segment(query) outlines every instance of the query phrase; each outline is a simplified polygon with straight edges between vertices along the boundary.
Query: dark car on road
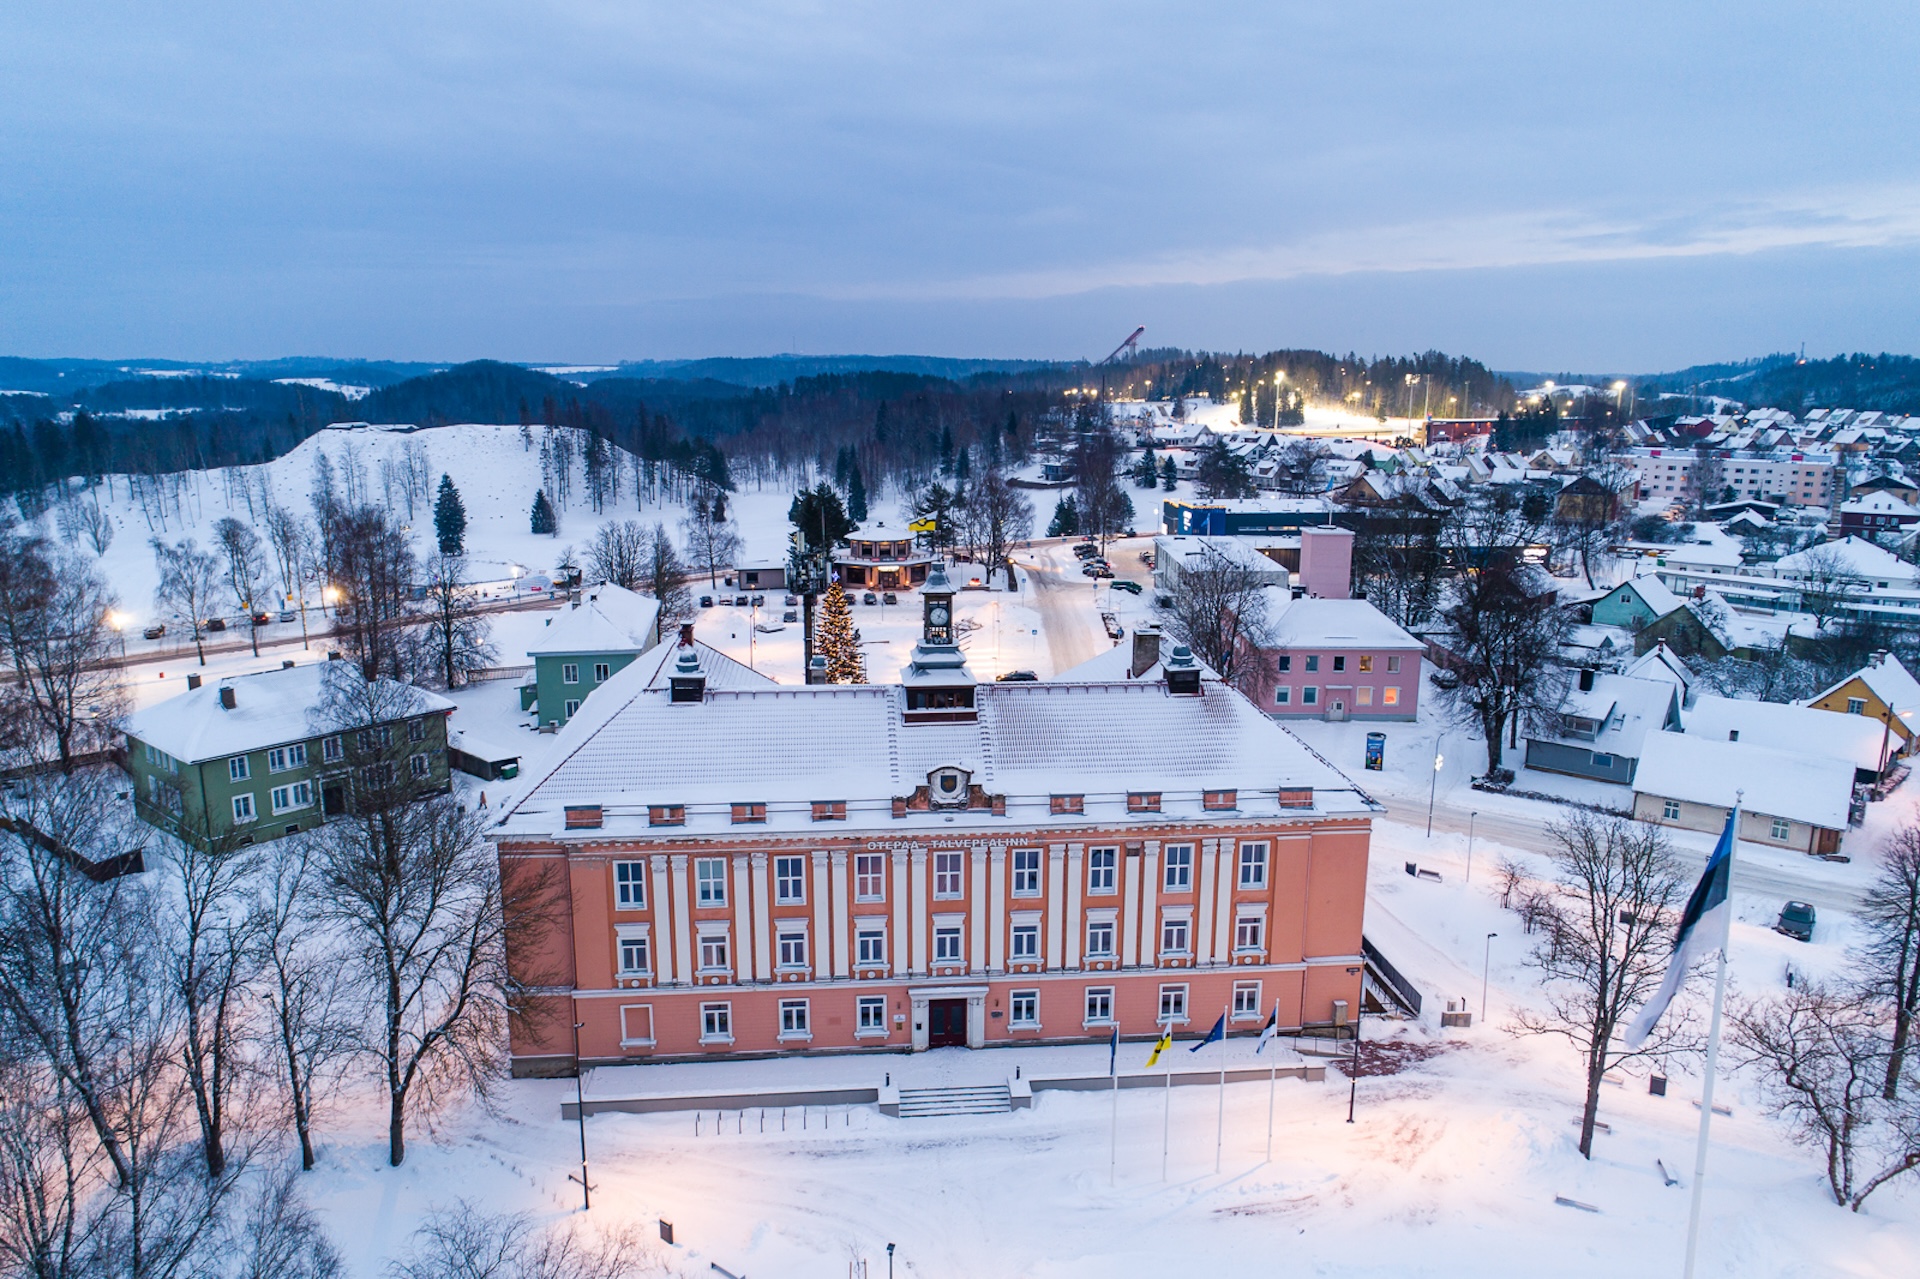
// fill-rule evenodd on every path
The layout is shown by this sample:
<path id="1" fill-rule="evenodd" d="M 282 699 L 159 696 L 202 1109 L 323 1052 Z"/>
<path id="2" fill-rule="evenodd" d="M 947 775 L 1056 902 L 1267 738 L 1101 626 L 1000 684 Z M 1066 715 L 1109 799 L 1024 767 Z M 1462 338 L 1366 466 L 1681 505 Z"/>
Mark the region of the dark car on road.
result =
<path id="1" fill-rule="evenodd" d="M 1038 677 L 1035 672 L 1027 670 L 1014 670 L 1002 674 L 996 677 L 996 682 L 1038 682 Z"/>
<path id="2" fill-rule="evenodd" d="M 162 624 L 155 624 L 144 629 L 143 638 L 150 640 L 155 640 L 164 636 L 166 632 L 166 626 Z"/>
<path id="3" fill-rule="evenodd" d="M 1119 590 L 1137 596 L 1143 594 L 1143 587 L 1138 583 L 1127 580 L 1117 580 L 1112 583 L 1112 589 Z"/>
<path id="4" fill-rule="evenodd" d="M 1780 913 L 1774 930 L 1791 938 L 1805 942 L 1811 941 L 1816 921 L 1816 909 L 1809 903 L 1788 901 Z"/>
<path id="5" fill-rule="evenodd" d="M 715 604 L 712 595 L 703 595 L 699 597 L 699 606 L 702 608 L 711 608 Z"/>
<path id="6" fill-rule="evenodd" d="M 869 591 L 863 593 L 860 602 L 865 605 L 876 605 L 878 600 L 874 592 Z"/>
<path id="7" fill-rule="evenodd" d="M 1102 563 L 1088 563 L 1082 567 L 1083 575 L 1095 578 L 1109 578 L 1114 576 L 1113 571 L 1110 566 Z"/>

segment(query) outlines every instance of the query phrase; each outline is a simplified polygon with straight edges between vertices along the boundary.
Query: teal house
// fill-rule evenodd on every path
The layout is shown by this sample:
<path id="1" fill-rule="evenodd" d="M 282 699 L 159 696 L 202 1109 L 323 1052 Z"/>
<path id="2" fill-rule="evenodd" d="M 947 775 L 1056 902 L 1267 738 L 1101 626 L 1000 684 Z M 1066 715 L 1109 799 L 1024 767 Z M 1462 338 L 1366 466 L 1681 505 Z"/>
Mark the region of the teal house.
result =
<path id="1" fill-rule="evenodd" d="M 1680 608 L 1684 602 L 1656 577 L 1644 576 L 1629 579 L 1595 602 L 1592 607 L 1592 622 L 1597 625 L 1615 626 L 1636 632 Z"/>
<path id="2" fill-rule="evenodd" d="M 538 640 L 526 650 L 534 665 L 534 681 L 521 689 L 521 710 L 534 712 L 541 727 L 564 725 L 593 690 L 659 642 L 660 605 L 656 599 L 608 583 L 583 589 L 579 597 L 550 617 Z"/>
<path id="3" fill-rule="evenodd" d="M 126 768 L 132 778 L 136 813 L 150 824 L 202 845 L 232 837 L 237 844 L 255 844 L 313 828 L 349 810 L 357 768 L 404 769 L 404 777 L 423 794 L 444 791 L 450 785 L 447 719 L 455 704 L 433 693 L 386 680 L 365 703 L 387 708 L 388 718 L 347 728 L 327 722 L 328 679 L 360 679 L 357 669 L 344 662 L 324 662 L 205 682 L 190 674 L 186 693 L 136 712 L 125 720 Z"/>

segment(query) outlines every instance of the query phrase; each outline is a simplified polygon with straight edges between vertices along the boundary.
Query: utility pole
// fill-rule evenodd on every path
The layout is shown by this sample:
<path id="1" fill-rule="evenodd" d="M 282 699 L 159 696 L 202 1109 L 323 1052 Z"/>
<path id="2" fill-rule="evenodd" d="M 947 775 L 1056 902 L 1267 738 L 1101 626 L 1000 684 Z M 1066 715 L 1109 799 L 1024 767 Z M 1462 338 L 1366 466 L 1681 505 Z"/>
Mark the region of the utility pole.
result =
<path id="1" fill-rule="evenodd" d="M 1435 798 L 1437 790 L 1437 776 L 1444 763 L 1444 755 L 1436 749 L 1430 785 L 1430 798 L 1427 819 L 1426 838 L 1431 838 Z"/>
<path id="2" fill-rule="evenodd" d="M 1486 1017 L 1488 1002 L 1488 989 L 1490 974 L 1490 942 L 1498 936 L 1497 931 L 1486 934 L 1485 952 L 1483 958 L 1483 995 L 1481 1019 L 1484 1023 Z"/>

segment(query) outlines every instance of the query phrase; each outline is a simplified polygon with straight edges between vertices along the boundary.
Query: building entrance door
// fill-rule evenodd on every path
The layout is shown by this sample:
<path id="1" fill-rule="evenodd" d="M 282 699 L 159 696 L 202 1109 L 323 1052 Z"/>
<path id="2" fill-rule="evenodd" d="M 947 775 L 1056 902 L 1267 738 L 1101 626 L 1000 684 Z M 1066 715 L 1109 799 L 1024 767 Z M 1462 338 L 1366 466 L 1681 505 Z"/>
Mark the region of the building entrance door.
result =
<path id="1" fill-rule="evenodd" d="M 1328 704 L 1327 719 L 1332 722 L 1345 722 L 1348 718 L 1344 699 L 1336 698 Z"/>
<path id="2" fill-rule="evenodd" d="M 946 1046 L 967 1047 L 967 1021 L 968 1003 L 966 999 L 931 999 L 928 1004 L 928 1047 L 933 1048 Z"/>

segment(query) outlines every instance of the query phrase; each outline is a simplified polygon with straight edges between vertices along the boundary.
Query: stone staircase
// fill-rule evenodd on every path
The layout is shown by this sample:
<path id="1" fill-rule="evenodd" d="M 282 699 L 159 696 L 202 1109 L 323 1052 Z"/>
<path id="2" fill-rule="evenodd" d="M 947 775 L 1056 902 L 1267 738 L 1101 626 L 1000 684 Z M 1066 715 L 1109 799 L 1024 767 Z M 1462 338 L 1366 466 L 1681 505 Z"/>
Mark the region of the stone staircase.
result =
<path id="1" fill-rule="evenodd" d="M 1004 1084 L 931 1088 L 903 1088 L 899 1089 L 898 1116 L 902 1118 L 1010 1113 L 1013 1108 L 1010 1087 Z"/>

